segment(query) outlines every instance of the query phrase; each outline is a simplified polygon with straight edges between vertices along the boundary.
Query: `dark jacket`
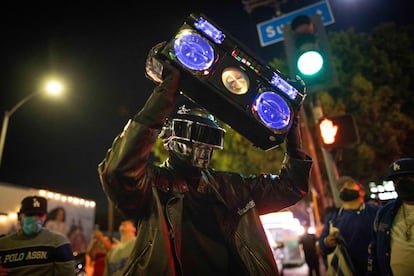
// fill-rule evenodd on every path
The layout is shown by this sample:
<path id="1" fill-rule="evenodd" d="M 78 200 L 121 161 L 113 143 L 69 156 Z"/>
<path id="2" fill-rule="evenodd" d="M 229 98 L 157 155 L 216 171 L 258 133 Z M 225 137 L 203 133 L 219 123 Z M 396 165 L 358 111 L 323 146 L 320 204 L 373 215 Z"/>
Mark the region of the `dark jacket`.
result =
<path id="1" fill-rule="evenodd" d="M 374 221 L 373 239 L 369 246 L 368 265 L 368 275 L 393 275 L 390 265 L 391 252 L 391 230 L 393 223 L 395 217 L 398 211 L 402 204 L 402 201 L 398 198 L 390 202 L 389 202 L 380 208 Z"/>
<path id="2" fill-rule="evenodd" d="M 330 229 L 330 222 L 335 227 L 339 229 L 341 235 L 345 242 L 345 246 L 351 259 L 357 275 L 363 275 L 366 273 L 368 249 L 368 245 L 372 238 L 372 233 L 373 223 L 378 207 L 378 206 L 367 203 L 364 203 L 359 209 L 353 210 L 340 208 L 337 212 L 333 211 L 327 214 L 324 225 L 324 227 L 319 238 L 319 246 L 322 253 L 325 257 L 333 252 L 335 248 L 334 247 L 330 248 L 325 245 L 324 240 L 329 233 Z"/>
<path id="3" fill-rule="evenodd" d="M 162 84 L 156 88 L 144 107 L 133 120 L 129 121 L 123 132 L 116 138 L 106 157 L 98 168 L 100 178 L 104 191 L 117 208 L 126 216 L 138 220 L 136 244 L 126 268 L 126 275 L 181 275 L 182 240 L 187 238 L 182 235 L 182 228 L 184 198 L 190 198 L 194 190 L 188 176 L 193 171 L 180 170 L 173 166 L 170 158 L 162 166 L 156 166 L 149 162 L 149 156 L 162 123 L 170 112 L 174 97 L 168 100 L 173 85 Z M 304 161 L 286 156 L 284 163 L 279 175 L 263 174 L 245 177 L 237 173 L 217 172 L 211 169 L 198 170 L 198 177 L 196 174 L 197 190 L 205 186 L 205 191 L 198 191 L 211 196 L 211 203 L 208 207 L 214 217 L 206 217 L 202 220 L 218 222 L 217 230 L 225 240 L 228 250 L 238 257 L 248 275 L 278 275 L 277 268 L 260 220 L 259 215 L 280 210 L 294 204 L 303 198 L 308 193 L 308 179 L 312 161 L 307 155 Z M 209 252 L 207 256 L 215 256 L 215 252 Z"/>

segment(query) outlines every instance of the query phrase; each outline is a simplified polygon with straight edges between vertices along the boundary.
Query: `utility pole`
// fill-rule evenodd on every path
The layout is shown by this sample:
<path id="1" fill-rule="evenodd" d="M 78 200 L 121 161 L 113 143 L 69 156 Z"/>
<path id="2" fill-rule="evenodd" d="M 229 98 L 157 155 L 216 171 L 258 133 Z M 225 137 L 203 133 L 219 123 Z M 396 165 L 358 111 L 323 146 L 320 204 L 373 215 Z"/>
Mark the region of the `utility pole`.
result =
<path id="1" fill-rule="evenodd" d="M 336 183 L 339 177 L 336 165 L 331 153 L 331 152 L 323 147 L 321 147 L 321 150 L 325 165 L 329 183 L 335 206 L 338 207 L 341 205 L 341 201 L 339 197 L 339 191 L 338 191 Z M 319 100 L 316 101 L 316 106 L 312 106 L 313 114 L 315 121 L 316 122 L 323 117 L 323 112 L 322 107 Z"/>
<path id="2" fill-rule="evenodd" d="M 307 151 L 313 160 L 311 179 L 314 179 L 311 182 L 311 187 L 314 187 L 319 197 L 321 205 L 319 205 L 314 193 L 311 188 L 312 197 L 312 201 L 314 206 L 315 219 L 317 226 L 320 226 L 321 221 L 320 216 L 320 209 L 326 209 L 326 200 L 324 196 L 325 192 L 321 172 L 319 165 L 318 157 L 316 153 L 314 141 L 308 126 L 308 119 L 306 113 L 304 105 L 300 111 L 300 115 L 302 119 L 301 121 L 302 125 L 301 128 L 304 138 Z"/>

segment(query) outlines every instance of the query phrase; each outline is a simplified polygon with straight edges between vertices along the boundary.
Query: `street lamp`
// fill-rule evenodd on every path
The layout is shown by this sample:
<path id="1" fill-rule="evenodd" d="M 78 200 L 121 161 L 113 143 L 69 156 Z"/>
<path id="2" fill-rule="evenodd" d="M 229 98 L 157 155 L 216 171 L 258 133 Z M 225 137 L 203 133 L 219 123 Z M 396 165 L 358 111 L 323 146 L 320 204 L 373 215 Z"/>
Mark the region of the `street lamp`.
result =
<path id="1" fill-rule="evenodd" d="M 1 132 L 0 139 L 0 167 L 1 165 L 5 141 L 8 127 L 8 123 L 11 116 L 24 104 L 36 96 L 41 94 L 44 92 L 53 96 L 57 96 L 58 95 L 62 92 L 63 88 L 62 84 L 60 82 L 56 81 L 50 81 L 46 84 L 45 89 L 30 94 L 18 102 L 9 110 L 5 110 L 4 115 Z"/>

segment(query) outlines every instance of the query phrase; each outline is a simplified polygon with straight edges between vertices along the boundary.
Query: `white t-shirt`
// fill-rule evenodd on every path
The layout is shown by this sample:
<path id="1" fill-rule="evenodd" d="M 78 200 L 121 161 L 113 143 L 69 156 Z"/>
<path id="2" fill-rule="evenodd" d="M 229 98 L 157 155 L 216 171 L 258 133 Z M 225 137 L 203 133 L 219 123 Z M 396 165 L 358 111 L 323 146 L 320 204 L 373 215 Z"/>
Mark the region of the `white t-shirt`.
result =
<path id="1" fill-rule="evenodd" d="M 407 242 L 406 236 L 407 226 L 404 219 L 403 212 L 403 206 L 401 206 L 398 211 L 393 223 L 391 230 L 391 255 L 390 264 L 392 271 L 394 275 L 414 275 L 414 263 L 413 259 L 414 253 L 414 226 L 411 227 L 411 239 Z M 406 217 L 406 221 L 410 223 L 414 223 L 414 205 L 403 204 L 405 209 Z"/>

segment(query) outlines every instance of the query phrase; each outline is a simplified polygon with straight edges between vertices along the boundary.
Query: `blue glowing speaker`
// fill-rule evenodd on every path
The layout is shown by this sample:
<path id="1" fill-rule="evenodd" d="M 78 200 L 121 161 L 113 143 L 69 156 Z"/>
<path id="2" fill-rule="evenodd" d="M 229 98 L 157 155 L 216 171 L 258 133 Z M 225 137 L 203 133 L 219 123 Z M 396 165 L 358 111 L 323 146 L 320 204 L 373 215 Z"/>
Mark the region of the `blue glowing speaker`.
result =
<path id="1" fill-rule="evenodd" d="M 226 33 L 204 15 L 190 14 L 176 34 L 158 53 L 157 58 L 167 61 L 179 68 L 182 76 L 180 84 L 180 89 L 185 96 L 200 105 L 248 139 L 256 146 L 264 150 L 275 148 L 283 142 L 292 123 L 292 119 L 305 97 L 305 89 L 301 82 L 291 82 L 284 78 L 279 71 L 262 64 L 250 54 L 248 49 L 230 35 Z"/>

